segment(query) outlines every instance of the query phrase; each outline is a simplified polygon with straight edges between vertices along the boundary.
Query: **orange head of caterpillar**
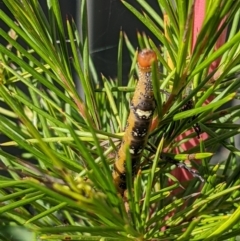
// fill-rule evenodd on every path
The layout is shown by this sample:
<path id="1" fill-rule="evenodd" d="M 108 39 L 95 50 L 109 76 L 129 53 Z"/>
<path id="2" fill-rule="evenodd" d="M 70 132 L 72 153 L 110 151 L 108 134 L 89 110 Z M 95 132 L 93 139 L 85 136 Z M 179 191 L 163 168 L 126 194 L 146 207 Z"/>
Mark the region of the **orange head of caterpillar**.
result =
<path id="1" fill-rule="evenodd" d="M 154 61 L 158 60 L 157 59 L 156 53 L 152 50 L 148 49 L 143 49 L 143 50 L 139 52 L 138 57 L 137 59 L 139 68 L 144 69 L 149 69 Z"/>

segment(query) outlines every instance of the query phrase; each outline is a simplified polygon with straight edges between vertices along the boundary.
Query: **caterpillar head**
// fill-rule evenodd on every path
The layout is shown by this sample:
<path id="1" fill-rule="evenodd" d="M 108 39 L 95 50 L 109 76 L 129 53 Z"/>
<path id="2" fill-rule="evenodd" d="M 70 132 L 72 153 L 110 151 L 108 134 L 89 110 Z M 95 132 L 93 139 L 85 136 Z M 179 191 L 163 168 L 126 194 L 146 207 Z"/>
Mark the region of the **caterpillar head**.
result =
<path id="1" fill-rule="evenodd" d="M 139 68 L 143 69 L 147 69 L 151 67 L 152 63 L 157 60 L 157 58 L 156 54 L 153 50 L 149 49 L 143 49 L 143 50 L 139 52 L 138 57 L 138 64 Z"/>

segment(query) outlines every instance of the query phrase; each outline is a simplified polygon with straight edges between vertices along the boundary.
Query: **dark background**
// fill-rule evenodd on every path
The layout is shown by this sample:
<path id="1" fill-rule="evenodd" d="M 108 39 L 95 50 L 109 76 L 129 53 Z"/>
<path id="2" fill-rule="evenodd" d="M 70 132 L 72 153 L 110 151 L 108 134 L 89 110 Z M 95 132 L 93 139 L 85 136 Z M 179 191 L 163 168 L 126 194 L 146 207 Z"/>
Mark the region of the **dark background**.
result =
<path id="1" fill-rule="evenodd" d="M 98 73 L 103 73 L 105 76 L 116 77 L 117 69 L 117 53 L 119 37 L 120 30 L 124 31 L 127 35 L 134 47 L 137 48 L 138 46 L 136 35 L 137 31 L 142 32 L 144 31 L 147 35 L 151 36 L 152 39 L 156 40 L 152 35 L 146 28 L 119 0 L 88 0 L 88 10 L 89 26 L 90 48 L 91 54 L 96 67 Z M 123 55 L 123 76 L 126 84 L 127 78 L 127 74 L 129 70 L 131 63 L 126 48 L 124 48 Z M 152 0 L 147 2 L 160 14 L 158 5 L 156 0 Z M 128 0 L 128 4 L 129 3 L 141 10 L 136 3 L 136 0 Z"/>

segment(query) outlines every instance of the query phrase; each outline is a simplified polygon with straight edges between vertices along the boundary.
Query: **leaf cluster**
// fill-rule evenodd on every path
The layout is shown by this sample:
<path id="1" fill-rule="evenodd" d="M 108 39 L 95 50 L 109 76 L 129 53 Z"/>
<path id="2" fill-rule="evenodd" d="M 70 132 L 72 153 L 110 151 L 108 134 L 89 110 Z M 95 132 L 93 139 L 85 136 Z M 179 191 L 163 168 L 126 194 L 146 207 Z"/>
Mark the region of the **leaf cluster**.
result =
<path id="1" fill-rule="evenodd" d="M 9 176 L 0 175 L 0 226 L 6 231 L 0 231 L 1 240 L 7 240 L 7 228 L 12 227 L 23 226 L 36 235 L 34 240 L 140 240 L 226 240 L 239 235 L 239 158 L 240 153 L 234 138 L 240 131 L 238 122 L 240 115 L 239 105 L 229 107 L 223 106 L 230 101 L 239 99 L 240 37 L 239 27 L 240 5 L 239 1 L 206 1 L 206 16 L 194 47 L 192 46 L 193 16 L 193 1 L 177 1 L 157 0 L 164 19 L 155 12 L 146 1 L 136 0 L 142 8 L 143 12 L 137 10 L 126 1 L 121 1 L 133 14 L 143 22 L 155 36 L 158 42 L 152 40 L 143 33 L 138 33 L 139 48 L 151 48 L 158 54 L 159 66 L 153 66 L 153 83 L 157 109 L 148 143 L 142 159 L 142 169 L 131 183 L 131 166 L 127 165 L 128 194 L 126 203 L 117 193 L 112 180 L 111 170 L 127 119 L 130 99 L 136 83 L 136 66 L 137 52 L 122 31 L 119 36 L 116 80 L 103 77 L 99 80 L 89 53 L 87 21 L 87 7 L 86 0 L 81 0 L 80 31 L 72 19 L 66 19 L 66 29 L 62 19 L 58 1 L 47 1 L 48 13 L 44 13 L 37 0 L 2 0 L 14 16 L 15 21 L 0 9 L 0 17 L 12 31 L 6 32 L 0 28 L 0 35 L 8 44 L 0 46 L 0 102 L 9 108 L 0 107 L 0 132 L 9 138 L 0 145 L 0 166 Z M 168 160 L 183 161 L 188 159 L 206 181 L 202 183 L 197 177 L 184 183 L 171 173 L 176 164 Z M 129 71 L 129 81 L 127 86 L 122 86 L 122 55 L 123 44 L 127 45 L 132 62 Z M 193 131 L 188 135 L 177 138 L 197 124 L 209 137 L 204 141 L 201 137 L 192 148 L 182 149 L 182 145 L 198 135 Z M 228 156 L 221 159 L 217 165 L 212 165 L 210 160 L 219 147 L 224 147 L 228 151 Z M 229 31 L 225 42 L 219 49 L 214 47 L 226 27 Z M 23 151 L 20 157 L 9 153 L 5 147 L 14 146 Z M 213 61 L 219 61 L 218 67 L 210 71 Z M 78 89 L 80 85 L 84 94 L 80 97 Z M 203 105 L 210 99 L 210 103 Z"/>

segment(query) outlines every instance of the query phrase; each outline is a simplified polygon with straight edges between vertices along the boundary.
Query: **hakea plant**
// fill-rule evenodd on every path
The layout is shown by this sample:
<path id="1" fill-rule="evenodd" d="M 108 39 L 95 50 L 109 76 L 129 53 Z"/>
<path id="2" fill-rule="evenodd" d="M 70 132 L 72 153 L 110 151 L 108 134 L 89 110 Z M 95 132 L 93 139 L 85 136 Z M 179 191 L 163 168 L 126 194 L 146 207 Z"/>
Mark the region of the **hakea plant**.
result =
<path id="1" fill-rule="evenodd" d="M 82 27 L 79 33 L 72 20 L 66 19 L 66 31 L 62 21 L 58 1 L 48 0 L 48 16 L 44 14 L 38 2 L 33 0 L 2 0 L 15 18 L 14 20 L 0 10 L 0 17 L 11 30 L 6 32 L 0 28 L 0 34 L 6 44 L 0 45 L 0 102 L 0 131 L 8 140 L 0 143 L 0 168 L 8 174 L 0 176 L 0 236 L 2 241 L 16 236 L 16 231 L 21 230 L 18 240 L 185 240 L 234 240 L 239 235 L 240 211 L 238 203 L 239 197 L 239 151 L 234 138 L 239 132 L 240 106 L 224 107 L 226 103 L 239 98 L 240 38 L 239 25 L 240 1 L 174 1 L 158 0 L 159 7 L 164 17 L 159 16 L 145 1 L 137 0 L 143 11 L 139 12 L 126 1 L 121 1 L 155 36 L 158 41 L 153 41 L 144 34 L 138 34 L 139 49 L 150 48 L 156 53 L 158 64 L 153 64 L 151 72 L 154 96 L 156 107 L 147 141 L 137 173 L 132 172 L 130 149 L 126 147 L 125 179 L 127 189 L 120 194 L 113 180 L 112 171 L 129 113 L 129 102 L 136 85 L 137 53 L 125 34 L 120 33 L 118 52 L 118 70 L 116 81 L 103 77 L 99 80 L 89 54 L 86 0 L 81 1 L 81 19 Z M 129 67 L 129 81 L 127 86 L 122 86 L 122 49 L 125 41 L 133 64 Z M 216 165 L 211 164 L 211 160 L 219 147 L 223 147 L 230 152 L 227 157 L 220 157 Z M 79 94 L 72 78 L 76 75 L 85 93 L 84 100 Z M 11 154 L 7 151 L 9 146 L 22 150 L 21 156 Z M 71 40 L 69 46 L 65 39 Z"/>

